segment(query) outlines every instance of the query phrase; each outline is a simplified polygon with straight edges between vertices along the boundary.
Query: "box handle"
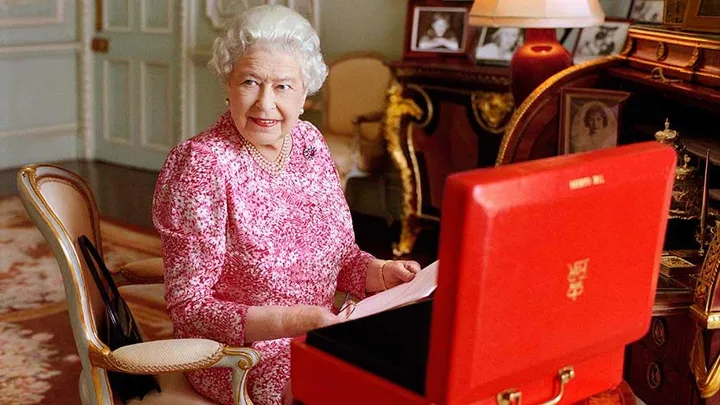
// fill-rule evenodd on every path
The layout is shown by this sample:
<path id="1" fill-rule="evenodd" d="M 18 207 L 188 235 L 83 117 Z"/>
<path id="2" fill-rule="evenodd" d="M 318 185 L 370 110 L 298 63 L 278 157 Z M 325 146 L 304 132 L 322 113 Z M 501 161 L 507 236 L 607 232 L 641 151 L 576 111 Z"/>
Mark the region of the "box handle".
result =
<path id="1" fill-rule="evenodd" d="M 559 370 L 557 376 L 559 384 L 559 392 L 550 400 L 538 405 L 555 405 L 560 402 L 564 394 L 564 388 L 565 384 L 575 377 L 574 367 L 569 366 Z M 510 389 L 497 394 L 497 401 L 498 405 L 514 405 L 512 404 L 521 405 L 522 403 L 522 395 L 521 391 Z"/>

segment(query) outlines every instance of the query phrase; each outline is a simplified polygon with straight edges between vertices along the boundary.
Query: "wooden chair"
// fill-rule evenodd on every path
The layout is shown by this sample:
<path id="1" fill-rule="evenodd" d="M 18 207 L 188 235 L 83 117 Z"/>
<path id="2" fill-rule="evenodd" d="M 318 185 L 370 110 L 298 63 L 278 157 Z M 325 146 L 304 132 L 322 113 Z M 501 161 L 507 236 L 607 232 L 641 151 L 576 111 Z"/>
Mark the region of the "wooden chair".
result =
<path id="1" fill-rule="evenodd" d="M 73 172 L 51 165 L 31 165 L 21 169 L 17 176 L 18 189 L 25 209 L 50 246 L 61 269 L 73 334 L 82 366 L 79 388 L 82 404 L 103 405 L 120 403 L 110 386 L 107 372 L 112 371 L 133 374 L 156 374 L 162 392 L 149 394 L 142 400 L 134 400 L 132 404 L 156 404 L 191 405 L 212 403 L 195 392 L 185 381 L 183 372 L 214 367 L 228 367 L 232 369 L 233 396 L 236 404 L 251 404 L 245 385 L 248 371 L 261 360 L 259 353 L 252 348 L 232 347 L 208 339 L 175 339 L 152 341 L 122 347 L 112 351 L 99 338 L 98 332 L 105 324 L 104 304 L 84 262 L 80 257 L 77 240 L 80 235 L 87 235 L 102 254 L 102 247 L 97 207 L 93 194 L 83 179 Z M 151 259 L 127 266 L 114 274 L 118 285 L 162 283 L 162 259 Z"/>

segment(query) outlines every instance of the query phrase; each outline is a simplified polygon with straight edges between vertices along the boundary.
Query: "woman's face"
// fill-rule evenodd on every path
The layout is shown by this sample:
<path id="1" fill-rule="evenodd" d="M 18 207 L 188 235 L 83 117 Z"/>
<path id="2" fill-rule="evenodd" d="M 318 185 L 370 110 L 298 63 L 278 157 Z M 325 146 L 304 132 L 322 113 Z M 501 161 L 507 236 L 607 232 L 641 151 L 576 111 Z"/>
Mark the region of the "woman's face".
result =
<path id="1" fill-rule="evenodd" d="M 601 113 L 597 112 L 594 112 L 590 114 L 588 121 L 591 132 L 594 132 L 601 129 L 603 127 L 604 121 L 604 117 Z"/>
<path id="2" fill-rule="evenodd" d="M 236 63 L 228 78 L 227 89 L 231 114 L 237 129 L 243 137 L 256 146 L 281 146 L 283 137 L 295 126 L 306 97 L 306 93 L 302 80 L 300 65 L 297 56 L 292 53 L 259 47 L 249 49 Z"/>
<path id="3" fill-rule="evenodd" d="M 438 36 L 442 37 L 446 32 L 449 27 L 449 23 L 443 18 L 439 18 L 432 23 L 432 27 L 436 34 Z"/>

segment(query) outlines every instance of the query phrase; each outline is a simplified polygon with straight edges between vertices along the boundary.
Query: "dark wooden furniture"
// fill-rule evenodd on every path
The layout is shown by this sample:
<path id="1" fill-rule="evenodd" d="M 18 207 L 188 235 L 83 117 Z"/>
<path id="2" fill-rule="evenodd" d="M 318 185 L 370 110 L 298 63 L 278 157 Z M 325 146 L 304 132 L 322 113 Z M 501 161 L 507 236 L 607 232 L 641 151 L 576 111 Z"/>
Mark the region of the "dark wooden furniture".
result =
<path id="1" fill-rule="evenodd" d="M 384 126 L 389 153 L 400 174 L 403 187 L 403 199 L 401 233 L 399 242 L 394 246 L 394 255 L 406 255 L 411 252 L 421 225 L 426 221 L 437 221 L 439 217 L 444 180 L 449 174 L 474 168 L 494 165 L 504 130 L 514 110 L 512 97 L 509 87 L 509 71 L 507 67 L 441 64 L 405 61 L 390 63 L 395 78 L 389 90 L 389 97 Z"/>
<path id="2" fill-rule="evenodd" d="M 627 44 L 621 54 L 572 67 L 552 77 L 539 88 L 521 105 L 509 124 L 498 154 L 497 165 L 558 155 L 560 93 L 564 88 L 586 88 L 627 91 L 631 94 L 622 111 L 618 132 L 619 144 L 653 140 L 655 132 L 663 129 L 667 117 L 679 134 L 689 156 L 689 163 L 703 173 L 705 152 L 710 149 L 711 166 L 708 178 L 711 190 L 720 188 L 720 98 L 720 36 L 666 30 L 650 27 L 633 27 L 630 31 Z M 720 350 L 720 287 L 718 270 L 720 259 L 720 241 L 716 237 L 698 274 L 677 280 L 661 276 L 651 328 L 645 337 L 628 348 L 625 375 L 635 393 L 647 404 L 720 404 L 720 368 L 717 361 Z M 666 249 L 699 248 L 695 236 L 699 215 L 669 219 Z M 719 212 L 711 200 L 710 213 Z M 714 225 L 717 214 L 708 221 Z M 717 191 L 710 195 L 720 196 Z"/>

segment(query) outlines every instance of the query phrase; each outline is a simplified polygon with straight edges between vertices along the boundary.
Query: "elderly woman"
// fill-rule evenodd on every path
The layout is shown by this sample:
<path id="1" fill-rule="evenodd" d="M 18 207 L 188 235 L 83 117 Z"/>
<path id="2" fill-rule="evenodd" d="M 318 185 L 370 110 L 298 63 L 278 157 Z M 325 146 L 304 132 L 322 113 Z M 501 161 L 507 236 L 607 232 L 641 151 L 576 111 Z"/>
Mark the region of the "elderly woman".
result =
<path id="1" fill-rule="evenodd" d="M 262 353 L 262 362 L 249 373 L 250 396 L 257 405 L 279 403 L 283 394 L 287 398 L 290 367 L 289 340 L 312 329 L 343 321 L 344 317 L 331 312 L 335 289 L 361 297 L 411 280 L 420 268 L 415 261 L 382 261 L 359 249 L 354 240 L 351 218 L 336 171 L 321 133 L 311 124 L 298 119 L 307 95 L 318 91 L 328 73 L 320 52 L 318 36 L 307 20 L 284 6 L 259 6 L 239 15 L 214 45 L 210 68 L 220 76 L 226 88 L 229 108 L 210 128 L 172 149 L 157 181 L 152 218 L 162 238 L 165 267 L 166 301 L 177 338 L 202 337 L 237 346 L 250 345 Z M 201 394 L 221 404 L 232 404 L 230 370 L 212 369 L 186 374 L 191 385 Z"/>

